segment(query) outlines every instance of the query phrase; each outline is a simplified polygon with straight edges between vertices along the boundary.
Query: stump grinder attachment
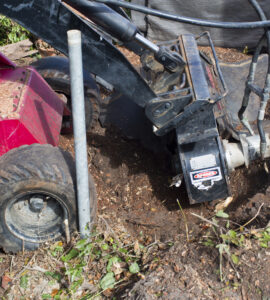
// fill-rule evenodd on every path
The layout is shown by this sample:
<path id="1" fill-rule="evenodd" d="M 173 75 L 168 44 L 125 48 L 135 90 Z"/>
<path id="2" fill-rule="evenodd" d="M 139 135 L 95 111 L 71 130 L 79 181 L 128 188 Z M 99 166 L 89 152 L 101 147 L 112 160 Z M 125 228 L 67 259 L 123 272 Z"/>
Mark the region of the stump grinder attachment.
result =
<path id="1" fill-rule="evenodd" d="M 97 81 L 112 89 L 113 95 L 106 108 L 108 116 L 100 121 L 113 123 L 123 128 L 127 135 L 142 139 L 155 148 L 165 149 L 171 155 L 176 173 L 174 184 L 179 187 L 183 176 L 191 204 L 229 197 L 230 193 L 228 178 L 229 173 L 239 166 L 244 165 L 248 167 L 251 161 L 257 159 L 264 159 L 270 156 L 269 125 L 264 119 L 267 102 L 269 98 L 270 78 L 270 67 L 265 73 L 265 84 L 257 83 L 255 73 L 257 64 L 260 63 L 259 55 L 264 45 L 270 52 L 270 23 L 256 0 L 249 0 L 262 21 L 235 23 L 198 20 L 168 14 L 129 3 L 125 1 L 109 0 L 90 1 L 86 0 L 5 0 L 0 3 L 0 13 L 8 16 L 63 53 L 67 54 L 66 32 L 70 29 L 79 29 L 83 36 L 83 57 L 85 69 L 96 75 Z M 125 7 L 172 20 L 211 27 L 230 28 L 264 28 L 265 32 L 259 41 L 250 64 L 232 67 L 219 64 L 213 43 L 210 36 L 207 32 L 196 37 L 189 34 L 180 34 L 177 40 L 157 45 L 145 38 L 119 7 Z M 139 71 L 132 66 L 113 44 L 112 39 L 120 42 L 140 56 L 141 66 Z M 198 49 L 198 42 L 202 39 L 207 39 L 211 50 L 207 53 Z M 242 76 L 248 72 L 245 87 Z M 251 122 L 247 121 L 249 116 L 253 116 Z M 244 94 L 239 96 L 242 88 Z M 251 97 L 252 103 L 248 105 Z"/>

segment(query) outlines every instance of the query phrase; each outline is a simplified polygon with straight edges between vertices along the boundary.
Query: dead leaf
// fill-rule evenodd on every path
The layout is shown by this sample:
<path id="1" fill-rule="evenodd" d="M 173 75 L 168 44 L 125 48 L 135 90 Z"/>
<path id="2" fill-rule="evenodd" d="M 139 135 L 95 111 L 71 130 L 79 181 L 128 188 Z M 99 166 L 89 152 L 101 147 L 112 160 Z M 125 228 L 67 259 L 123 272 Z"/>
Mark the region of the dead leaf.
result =
<path id="1" fill-rule="evenodd" d="M 112 290 L 110 289 L 105 289 L 107 290 L 103 291 L 103 295 L 107 297 L 111 297 L 112 293 Z"/>
<path id="2" fill-rule="evenodd" d="M 179 265 L 175 264 L 173 268 L 175 272 L 175 273 L 179 273 L 181 269 Z"/>
<path id="3" fill-rule="evenodd" d="M 233 200 L 233 197 L 227 197 L 224 202 L 223 200 L 221 203 L 217 204 L 215 208 L 215 212 L 222 211 L 220 210 L 225 210 Z"/>
<path id="4" fill-rule="evenodd" d="M 141 251 L 140 246 L 138 240 L 136 240 L 134 244 L 134 251 L 136 255 L 140 255 Z"/>
<path id="5" fill-rule="evenodd" d="M 54 289 L 51 294 L 52 297 L 56 296 L 59 290 L 58 289 Z"/>
<path id="6" fill-rule="evenodd" d="M 2 275 L 1 286 L 4 290 L 6 290 L 11 286 L 12 280 L 11 278 L 5 275 L 3 277 Z"/>
<path id="7" fill-rule="evenodd" d="M 117 275 L 121 274 L 124 270 L 124 267 L 126 264 L 122 262 L 116 262 L 112 265 L 111 269 L 114 274 Z"/>

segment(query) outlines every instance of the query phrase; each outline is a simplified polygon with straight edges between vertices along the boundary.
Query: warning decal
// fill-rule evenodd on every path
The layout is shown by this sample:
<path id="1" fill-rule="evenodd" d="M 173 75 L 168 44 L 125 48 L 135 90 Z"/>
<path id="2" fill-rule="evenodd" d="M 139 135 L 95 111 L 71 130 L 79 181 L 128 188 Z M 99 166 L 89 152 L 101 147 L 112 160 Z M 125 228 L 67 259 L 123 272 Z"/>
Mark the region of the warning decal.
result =
<path id="1" fill-rule="evenodd" d="M 216 181 L 218 181 L 222 179 L 222 175 L 220 169 L 220 167 L 215 167 L 213 168 L 207 169 L 195 171 L 196 172 L 190 172 L 191 180 L 192 184 L 198 188 L 199 189 L 208 189 L 212 187 Z"/>

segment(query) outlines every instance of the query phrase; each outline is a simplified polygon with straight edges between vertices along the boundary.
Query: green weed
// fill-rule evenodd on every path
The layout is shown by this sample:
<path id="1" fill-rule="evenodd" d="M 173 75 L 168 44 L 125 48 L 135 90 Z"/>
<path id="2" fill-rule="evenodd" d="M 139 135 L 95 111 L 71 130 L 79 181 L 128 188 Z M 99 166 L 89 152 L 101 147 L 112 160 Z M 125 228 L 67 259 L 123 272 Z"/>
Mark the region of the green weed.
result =
<path id="1" fill-rule="evenodd" d="M 31 36 L 30 32 L 25 29 L 10 19 L 4 16 L 0 16 L 0 46 L 4 45 L 18 42 L 28 38 Z"/>
<path id="2" fill-rule="evenodd" d="M 259 245 L 264 248 L 268 248 L 270 245 L 270 228 L 268 227 L 264 229 L 258 230 L 247 229 L 245 225 L 251 223 L 249 222 L 242 226 L 230 220 L 228 214 L 222 211 L 218 211 L 215 216 L 208 220 L 202 217 L 198 216 L 199 217 L 206 222 L 208 222 L 207 231 L 201 238 L 201 243 L 205 246 L 215 248 L 217 248 L 219 253 L 219 271 L 218 271 L 221 281 L 225 281 L 225 276 L 223 273 L 223 265 L 225 257 L 237 274 L 236 269 L 237 265 L 241 264 L 241 253 L 240 249 L 244 249 L 247 241 L 251 242 L 256 243 L 256 238 L 259 242 Z"/>
<path id="3" fill-rule="evenodd" d="M 88 238 L 77 241 L 68 251 L 64 250 L 62 244 L 58 242 L 53 245 L 49 248 L 50 255 L 58 260 L 62 261 L 63 265 L 60 271 L 49 271 L 44 274 L 51 280 L 55 280 L 60 283 L 65 282 L 67 287 L 57 293 L 57 297 L 63 295 L 69 295 L 71 298 L 85 282 L 93 286 L 94 291 L 84 294 L 82 299 L 93 299 L 107 290 L 111 290 L 115 288 L 121 283 L 129 282 L 130 277 L 141 276 L 142 268 L 142 256 L 149 250 L 137 241 L 136 242 L 128 241 L 125 235 L 120 237 L 109 236 L 96 232 Z M 99 266 L 92 273 L 91 266 Z M 44 294 L 42 299 L 47 299 L 48 294 Z M 97 277 L 97 270 L 98 268 L 99 272 Z"/>

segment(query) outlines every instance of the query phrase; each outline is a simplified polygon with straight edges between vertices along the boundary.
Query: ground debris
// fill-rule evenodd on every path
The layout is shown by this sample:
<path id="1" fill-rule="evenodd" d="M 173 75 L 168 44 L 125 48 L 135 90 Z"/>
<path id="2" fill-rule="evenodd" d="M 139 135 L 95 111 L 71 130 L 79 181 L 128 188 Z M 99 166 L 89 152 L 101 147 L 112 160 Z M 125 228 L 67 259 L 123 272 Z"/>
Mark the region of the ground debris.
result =
<path id="1" fill-rule="evenodd" d="M 38 50 L 32 49 L 33 43 L 28 39 L 26 39 L 13 44 L 9 44 L 5 46 L 0 47 L 0 52 L 4 54 L 6 56 L 11 60 L 13 61 L 29 56 L 33 55 L 38 53 Z"/>
<path id="2" fill-rule="evenodd" d="M 5 275 L 3 275 L 1 279 L 1 285 L 2 289 L 6 290 L 11 286 L 12 280 L 11 278 Z"/>

